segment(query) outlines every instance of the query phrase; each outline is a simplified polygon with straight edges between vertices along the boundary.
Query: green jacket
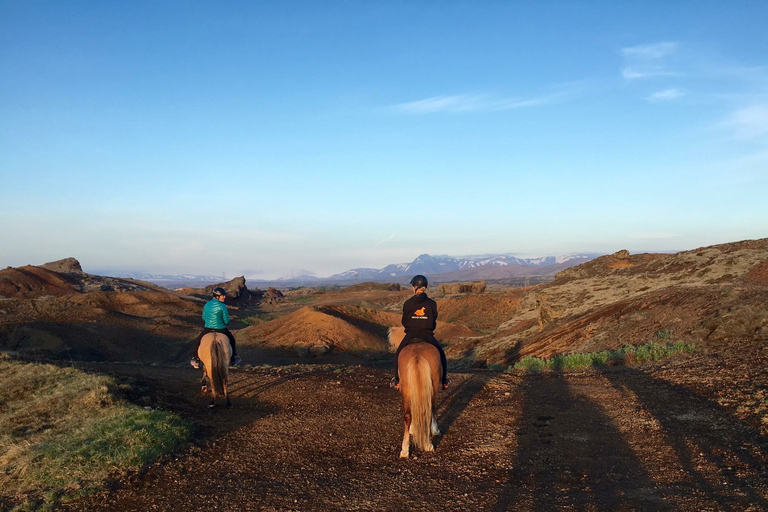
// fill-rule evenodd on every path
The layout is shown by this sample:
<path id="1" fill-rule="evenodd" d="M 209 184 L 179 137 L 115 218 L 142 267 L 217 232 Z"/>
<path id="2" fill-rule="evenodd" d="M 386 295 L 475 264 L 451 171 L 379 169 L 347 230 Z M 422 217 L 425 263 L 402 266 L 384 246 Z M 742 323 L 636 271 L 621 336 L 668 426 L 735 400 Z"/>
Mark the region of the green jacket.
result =
<path id="1" fill-rule="evenodd" d="M 225 329 L 230 320 L 227 308 L 222 302 L 214 298 L 206 303 L 203 309 L 202 317 L 204 320 L 206 328 L 215 329 Z"/>

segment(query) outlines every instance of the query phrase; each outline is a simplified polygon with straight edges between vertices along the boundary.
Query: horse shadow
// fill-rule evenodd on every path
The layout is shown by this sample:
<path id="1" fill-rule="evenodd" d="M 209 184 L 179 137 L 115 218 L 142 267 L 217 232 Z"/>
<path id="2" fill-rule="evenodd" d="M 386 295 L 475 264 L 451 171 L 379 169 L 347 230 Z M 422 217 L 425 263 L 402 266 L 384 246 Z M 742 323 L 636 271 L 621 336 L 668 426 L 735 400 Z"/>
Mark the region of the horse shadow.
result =
<path id="1" fill-rule="evenodd" d="M 466 378 L 461 380 L 453 389 L 449 389 L 443 398 L 437 404 L 436 408 L 438 424 L 443 436 L 436 437 L 433 441 L 434 446 L 438 447 L 444 436 L 451 428 L 454 423 L 461 415 L 476 394 L 482 390 L 493 375 L 487 372 L 475 373 Z"/>
<path id="2" fill-rule="evenodd" d="M 230 371 L 228 389 L 232 403 L 232 407 L 209 408 L 210 394 L 201 393 L 201 370 L 196 371 L 187 366 L 153 366 L 137 364 L 91 363 L 82 363 L 77 365 L 82 370 L 111 377 L 115 383 L 113 392 L 122 399 L 145 408 L 160 409 L 173 413 L 187 421 L 193 426 L 191 442 L 197 443 L 211 440 L 258 420 L 279 413 L 279 407 L 259 400 L 258 394 L 247 394 L 242 391 L 253 380 Z M 294 377 L 287 376 L 262 385 L 266 390 Z"/>

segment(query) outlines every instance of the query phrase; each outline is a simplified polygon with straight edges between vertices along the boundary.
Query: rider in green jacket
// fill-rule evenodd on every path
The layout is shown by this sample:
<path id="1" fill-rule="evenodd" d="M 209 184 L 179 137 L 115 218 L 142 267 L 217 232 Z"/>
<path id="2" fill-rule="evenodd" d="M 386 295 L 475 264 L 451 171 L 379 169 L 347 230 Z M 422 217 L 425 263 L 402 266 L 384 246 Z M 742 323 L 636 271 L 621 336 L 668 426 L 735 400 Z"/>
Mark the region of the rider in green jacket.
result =
<path id="1" fill-rule="evenodd" d="M 221 287 L 216 287 L 213 291 L 213 298 L 204 305 L 202 316 L 205 323 L 205 327 L 198 337 L 196 345 L 198 349 L 203 336 L 208 333 L 215 332 L 223 333 L 229 338 L 232 350 L 230 365 L 235 367 L 240 364 L 241 358 L 237 356 L 235 339 L 232 333 L 228 330 L 227 326 L 230 320 L 227 308 L 224 303 L 227 293 L 225 289 Z M 193 357 L 190 363 L 194 368 L 200 368 L 200 361 L 197 357 L 197 348 Z"/>

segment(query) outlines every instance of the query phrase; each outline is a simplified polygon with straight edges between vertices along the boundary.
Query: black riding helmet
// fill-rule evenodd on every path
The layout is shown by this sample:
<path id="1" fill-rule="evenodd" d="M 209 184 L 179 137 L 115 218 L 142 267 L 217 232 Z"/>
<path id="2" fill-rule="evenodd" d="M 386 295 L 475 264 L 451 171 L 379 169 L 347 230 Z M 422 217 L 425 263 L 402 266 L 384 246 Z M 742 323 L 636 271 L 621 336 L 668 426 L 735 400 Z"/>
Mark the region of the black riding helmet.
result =
<path id="1" fill-rule="evenodd" d="M 213 297 L 226 296 L 227 296 L 227 292 L 224 288 L 220 287 L 217 287 L 213 289 Z"/>
<path id="2" fill-rule="evenodd" d="M 416 275 L 411 279 L 410 284 L 418 288 L 426 288 L 428 285 L 428 281 L 426 277 L 422 275 Z"/>

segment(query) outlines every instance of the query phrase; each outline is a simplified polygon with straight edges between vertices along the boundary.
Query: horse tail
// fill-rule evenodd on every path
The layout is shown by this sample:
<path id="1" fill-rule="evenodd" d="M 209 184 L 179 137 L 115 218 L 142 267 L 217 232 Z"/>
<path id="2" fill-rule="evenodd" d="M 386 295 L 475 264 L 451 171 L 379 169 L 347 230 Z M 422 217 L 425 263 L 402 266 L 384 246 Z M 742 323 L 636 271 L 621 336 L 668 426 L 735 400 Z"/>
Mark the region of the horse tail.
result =
<path id="1" fill-rule="evenodd" d="M 412 418 L 411 429 L 412 440 L 419 449 L 427 451 L 432 448 L 430 431 L 432 419 L 432 405 L 433 387 L 430 366 L 427 360 L 420 356 L 416 356 L 410 363 L 407 369 L 410 386 L 410 406 Z"/>
<path id="2" fill-rule="evenodd" d="M 224 395 L 224 382 L 227 376 L 227 367 L 228 361 L 226 361 L 223 346 L 216 337 L 211 345 L 211 365 L 209 378 L 210 378 L 214 401 L 217 395 Z"/>

